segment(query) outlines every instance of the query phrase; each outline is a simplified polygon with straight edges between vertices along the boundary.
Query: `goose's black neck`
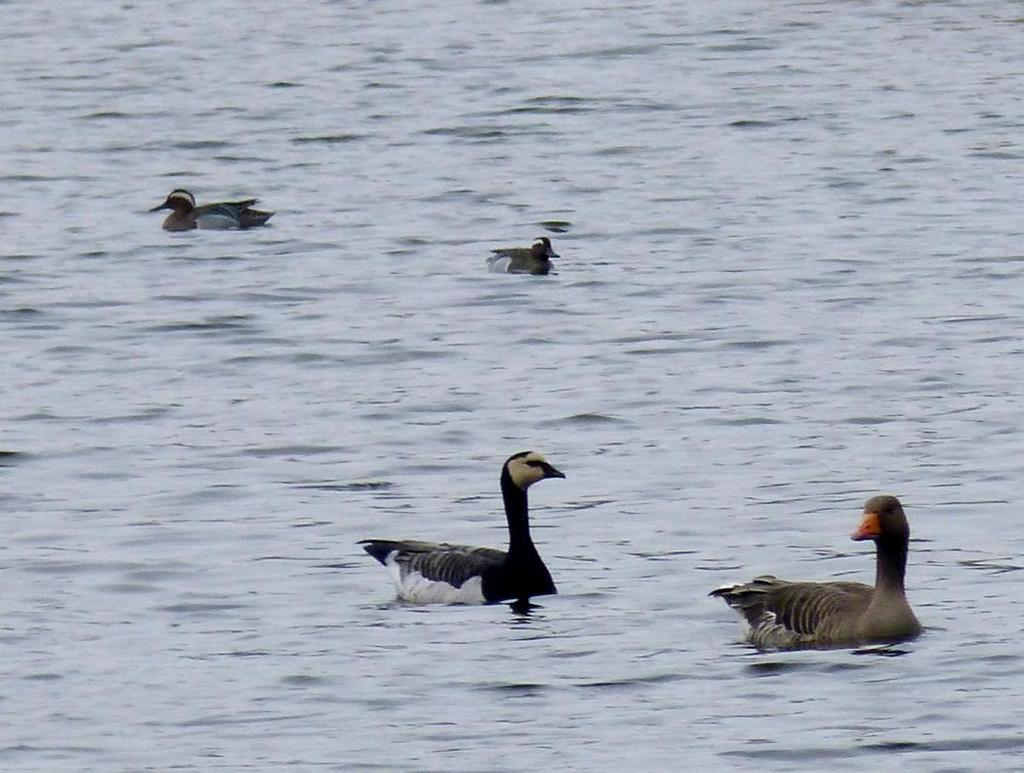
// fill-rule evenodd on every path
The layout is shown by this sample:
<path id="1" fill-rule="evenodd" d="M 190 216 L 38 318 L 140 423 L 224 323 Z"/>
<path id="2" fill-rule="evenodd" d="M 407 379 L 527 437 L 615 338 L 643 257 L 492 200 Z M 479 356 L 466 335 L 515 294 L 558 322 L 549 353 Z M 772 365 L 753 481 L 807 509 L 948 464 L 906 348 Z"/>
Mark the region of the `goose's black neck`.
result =
<path id="1" fill-rule="evenodd" d="M 889 540 L 881 539 L 876 542 L 876 588 L 885 591 L 896 591 L 900 593 L 904 593 L 904 581 L 908 550 L 908 541 L 906 537 Z"/>
<path id="2" fill-rule="evenodd" d="M 501 488 L 509 531 L 509 556 L 535 551 L 529 531 L 527 493 L 513 482 L 506 466 L 502 471 L 501 480 Z"/>

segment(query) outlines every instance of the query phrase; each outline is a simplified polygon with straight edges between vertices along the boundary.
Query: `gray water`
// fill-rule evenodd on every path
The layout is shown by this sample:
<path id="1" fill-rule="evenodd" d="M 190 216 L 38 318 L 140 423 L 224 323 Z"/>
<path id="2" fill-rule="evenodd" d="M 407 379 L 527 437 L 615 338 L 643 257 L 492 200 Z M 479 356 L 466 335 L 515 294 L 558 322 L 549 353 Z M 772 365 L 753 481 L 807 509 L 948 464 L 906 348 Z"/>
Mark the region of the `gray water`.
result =
<path id="1" fill-rule="evenodd" d="M 0 543 L 0 768 L 6 771 L 329 770 L 1021 770 L 1024 766 L 1020 480 L 1024 477 L 1021 224 L 1022 128 L 1021 5 L 1007 2 L 671 3 L 411 2 L 128 4 L 41 1 L 0 3 L 0 406 L 3 539 Z M 707 591 L 767 571 L 790 579 L 873 579 L 871 548 L 848 540 L 865 498 L 883 491 L 902 497 L 914 530 L 907 588 L 926 635 L 885 654 L 844 651 L 759 654 L 742 643 L 738 618 Z M 386 573 L 354 544 L 364 537 L 423 538 L 502 546 L 505 536 L 497 479 L 504 458 L 522 449 L 540 450 L 568 476 L 531 489 L 534 535 L 561 592 L 527 617 L 499 607 L 412 607 L 396 601 Z M 276 215 L 265 230 L 168 234 L 147 210 L 181 185 L 205 201 L 257 196 Z M 487 254 L 547 234 L 562 257 L 551 277 L 488 275 Z"/>

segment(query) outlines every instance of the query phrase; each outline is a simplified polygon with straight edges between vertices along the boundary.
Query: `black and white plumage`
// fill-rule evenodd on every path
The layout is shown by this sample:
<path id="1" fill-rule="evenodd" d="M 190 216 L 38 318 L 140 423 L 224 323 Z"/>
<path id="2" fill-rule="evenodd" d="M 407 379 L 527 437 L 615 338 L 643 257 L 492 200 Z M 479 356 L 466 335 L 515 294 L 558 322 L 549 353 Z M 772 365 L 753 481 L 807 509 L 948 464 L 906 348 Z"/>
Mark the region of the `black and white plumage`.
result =
<path id="1" fill-rule="evenodd" d="M 503 464 L 500 482 L 509 531 L 509 546 L 507 551 L 483 547 L 417 541 L 372 539 L 360 541 L 366 551 L 388 569 L 401 599 L 417 603 L 475 604 L 514 601 L 517 608 L 528 608 L 530 597 L 558 593 L 549 572 L 534 546 L 529 531 L 527 489 L 533 484 L 546 478 L 565 478 L 564 474 L 547 462 L 541 454 L 527 451 L 514 454 Z"/>

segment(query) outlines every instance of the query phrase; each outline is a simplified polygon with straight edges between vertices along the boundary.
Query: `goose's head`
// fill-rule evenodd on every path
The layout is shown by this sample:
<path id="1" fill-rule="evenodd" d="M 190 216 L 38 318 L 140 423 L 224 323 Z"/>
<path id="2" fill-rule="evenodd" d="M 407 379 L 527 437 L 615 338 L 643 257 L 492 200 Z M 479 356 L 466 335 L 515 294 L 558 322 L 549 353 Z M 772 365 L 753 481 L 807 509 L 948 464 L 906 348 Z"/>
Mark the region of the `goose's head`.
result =
<path id="1" fill-rule="evenodd" d="M 535 240 L 531 246 L 531 252 L 534 257 L 539 260 L 546 260 L 553 257 L 561 257 L 554 252 L 549 237 L 540 237 Z"/>
<path id="2" fill-rule="evenodd" d="M 533 484 L 545 478 L 565 478 L 564 474 L 552 466 L 539 452 L 525 451 L 513 455 L 505 462 L 505 467 L 513 484 L 524 491 Z"/>
<path id="3" fill-rule="evenodd" d="M 150 210 L 152 212 L 158 211 L 164 209 L 171 209 L 176 211 L 189 212 L 195 208 L 195 201 L 194 197 L 188 190 L 182 189 L 174 189 L 167 197 L 164 203 Z"/>
<path id="4" fill-rule="evenodd" d="M 900 541 L 905 543 L 909 536 L 909 527 L 906 516 L 900 502 L 896 497 L 889 495 L 878 495 L 865 502 L 863 518 L 858 528 L 850 537 L 854 540 L 871 540 L 878 542 Z"/>

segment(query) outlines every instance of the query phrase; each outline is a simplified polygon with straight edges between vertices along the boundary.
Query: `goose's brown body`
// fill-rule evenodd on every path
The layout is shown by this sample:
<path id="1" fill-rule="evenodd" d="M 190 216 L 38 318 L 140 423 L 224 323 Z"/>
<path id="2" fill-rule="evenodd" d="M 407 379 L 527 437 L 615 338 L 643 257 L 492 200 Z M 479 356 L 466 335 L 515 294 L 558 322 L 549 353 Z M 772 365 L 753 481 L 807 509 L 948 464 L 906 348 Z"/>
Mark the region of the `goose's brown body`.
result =
<path id="1" fill-rule="evenodd" d="M 909 527 L 901 504 L 894 496 L 875 496 L 865 504 L 864 519 L 852 538 L 856 540 L 873 540 L 876 544 L 876 581 L 874 586 L 850 582 L 788 582 L 769 575 L 757 577 L 750 582 L 716 589 L 710 595 L 719 596 L 743 615 L 749 625 L 747 639 L 759 649 L 789 649 L 846 647 L 878 642 L 893 642 L 915 638 L 922 630 L 905 596 L 904 579 L 909 537 Z"/>

